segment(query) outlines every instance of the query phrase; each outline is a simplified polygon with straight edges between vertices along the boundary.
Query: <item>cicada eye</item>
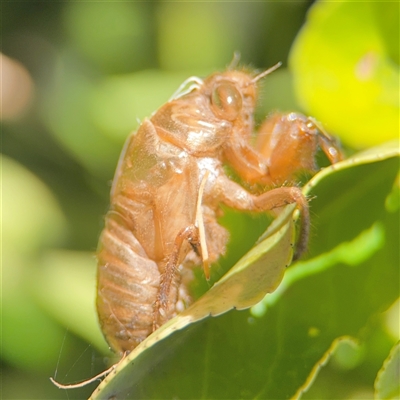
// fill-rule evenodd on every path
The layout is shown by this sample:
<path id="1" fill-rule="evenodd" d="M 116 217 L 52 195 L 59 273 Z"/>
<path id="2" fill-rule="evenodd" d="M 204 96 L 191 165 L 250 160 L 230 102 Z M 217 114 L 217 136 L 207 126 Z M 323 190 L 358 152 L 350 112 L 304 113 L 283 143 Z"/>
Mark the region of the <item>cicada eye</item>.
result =
<path id="1" fill-rule="evenodd" d="M 211 98 L 211 104 L 212 110 L 216 116 L 222 119 L 228 120 L 232 121 L 232 120 L 236 119 L 242 108 L 242 97 L 240 93 L 236 87 L 232 84 L 228 82 L 221 83 L 213 90 Z"/>

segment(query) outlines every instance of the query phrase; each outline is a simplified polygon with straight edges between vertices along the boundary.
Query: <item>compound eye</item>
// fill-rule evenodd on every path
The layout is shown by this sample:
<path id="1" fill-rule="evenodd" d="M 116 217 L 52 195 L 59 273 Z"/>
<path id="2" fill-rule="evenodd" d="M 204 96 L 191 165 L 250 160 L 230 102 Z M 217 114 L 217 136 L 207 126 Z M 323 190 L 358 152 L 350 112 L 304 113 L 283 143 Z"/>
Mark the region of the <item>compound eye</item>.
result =
<path id="1" fill-rule="evenodd" d="M 236 87 L 232 84 L 228 82 L 221 83 L 213 90 L 211 98 L 211 104 L 212 110 L 217 117 L 227 120 L 231 121 L 236 119 L 242 108 L 242 97 L 240 93 Z"/>

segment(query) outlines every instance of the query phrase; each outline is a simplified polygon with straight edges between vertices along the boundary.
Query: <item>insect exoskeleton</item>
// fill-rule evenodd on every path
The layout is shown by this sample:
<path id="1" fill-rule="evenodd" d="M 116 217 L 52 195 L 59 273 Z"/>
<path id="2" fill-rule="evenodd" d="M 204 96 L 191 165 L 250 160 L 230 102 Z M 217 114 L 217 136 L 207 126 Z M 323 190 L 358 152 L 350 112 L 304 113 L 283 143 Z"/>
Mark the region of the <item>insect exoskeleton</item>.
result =
<path id="1" fill-rule="evenodd" d="M 257 75 L 244 70 L 230 70 L 212 75 L 205 79 L 190 78 L 174 97 L 141 124 L 136 133 L 129 137 L 120 158 L 112 187 L 110 209 L 105 218 L 105 227 L 100 238 L 98 252 L 98 284 L 97 309 L 102 330 L 110 346 L 118 352 L 130 351 L 161 325 L 186 307 L 191 301 L 188 285 L 192 278 L 192 268 L 202 263 L 207 278 L 209 265 L 224 254 L 229 234 L 218 222 L 221 204 L 240 210 L 263 212 L 295 202 L 303 215 L 299 243 L 300 251 L 306 246 L 309 220 L 307 202 L 298 186 L 281 186 L 286 181 L 293 181 L 299 170 L 316 170 L 314 157 L 319 145 L 333 163 L 340 159 L 340 150 L 333 140 L 311 119 L 295 113 L 271 115 L 261 126 L 258 142 L 253 146 L 251 140 L 254 130 L 254 111 L 257 99 L 257 82 L 278 66 Z M 261 184 L 269 189 L 259 195 L 251 194 L 226 174 L 223 164 L 230 164 L 244 182 Z"/>

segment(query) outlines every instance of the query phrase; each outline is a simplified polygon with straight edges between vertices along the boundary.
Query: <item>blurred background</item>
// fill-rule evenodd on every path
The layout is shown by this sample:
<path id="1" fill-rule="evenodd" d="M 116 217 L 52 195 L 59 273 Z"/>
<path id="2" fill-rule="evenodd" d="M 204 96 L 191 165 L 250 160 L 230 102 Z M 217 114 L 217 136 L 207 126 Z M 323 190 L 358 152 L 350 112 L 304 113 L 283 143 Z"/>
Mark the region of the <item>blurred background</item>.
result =
<path id="1" fill-rule="evenodd" d="M 106 368 L 110 355 L 98 327 L 95 312 L 95 250 L 109 201 L 111 183 L 122 145 L 128 134 L 137 128 L 140 121 L 166 102 L 182 81 L 193 75 L 204 76 L 229 65 L 236 50 L 241 54 L 240 64 L 263 70 L 282 60 L 283 66 L 264 80 L 259 115 L 264 116 L 273 109 L 312 112 L 314 103 L 298 96 L 304 87 L 293 84 L 293 73 L 300 73 L 292 59 L 292 74 L 287 67 L 292 44 L 304 22 L 312 1 L 276 2 L 106 2 L 2 2 L 1 56 L 2 78 L 1 84 L 2 162 L 2 243 L 2 399 L 86 398 L 93 390 L 94 386 L 66 393 L 55 388 L 48 379 L 50 375 L 65 383 L 85 379 Z M 359 148 L 394 137 L 393 130 L 386 128 L 378 140 L 364 139 L 350 137 L 322 113 L 314 115 L 341 137 L 348 147 Z M 376 52 L 366 53 L 359 66 L 361 77 L 368 76 L 376 63 Z M 398 77 L 389 71 L 383 75 L 390 89 Z M 393 128 L 392 114 L 390 109 L 388 122 Z M 311 49 L 313 56 L 318 59 L 317 51 Z M 393 92 L 389 90 L 389 98 L 393 101 Z M 371 44 L 367 29 L 364 33 Z M 339 103 L 344 93 L 337 95 Z"/>

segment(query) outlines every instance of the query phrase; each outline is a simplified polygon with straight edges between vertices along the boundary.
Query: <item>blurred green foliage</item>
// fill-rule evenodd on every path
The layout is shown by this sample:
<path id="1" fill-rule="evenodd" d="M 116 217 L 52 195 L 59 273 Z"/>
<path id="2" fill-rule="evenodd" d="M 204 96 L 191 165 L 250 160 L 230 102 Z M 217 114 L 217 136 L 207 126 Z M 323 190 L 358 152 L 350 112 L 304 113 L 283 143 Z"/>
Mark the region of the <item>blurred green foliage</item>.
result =
<path id="1" fill-rule="evenodd" d="M 272 109 L 305 111 L 323 122 L 349 146 L 362 147 L 381 142 L 398 134 L 398 22 L 398 3 L 371 3 L 316 3 L 296 42 L 290 60 L 293 77 L 286 67 L 290 47 L 305 20 L 311 1 L 285 2 L 127 2 L 109 1 L 105 2 L 2 2 L 2 53 L 24 66 L 32 77 L 34 85 L 33 100 L 18 114 L 2 120 L 2 358 L 2 397 L 6 399 L 87 398 L 95 385 L 65 394 L 51 385 L 48 377 L 52 375 L 64 382 L 85 379 L 106 368 L 110 355 L 97 325 L 94 306 L 95 280 L 95 249 L 107 207 L 110 184 L 125 137 L 138 126 L 138 121 L 149 115 L 167 100 L 185 78 L 224 69 L 231 61 L 234 51 L 241 51 L 241 64 L 263 69 L 283 60 L 283 68 L 265 79 L 258 114 L 261 119 Z M 365 390 L 365 380 L 351 381 L 356 387 L 349 386 L 347 373 L 363 356 L 364 362 L 357 373 L 367 372 L 372 383 L 377 371 L 369 372 L 385 359 L 398 331 L 390 334 L 381 315 L 364 329 L 371 333 L 364 347 L 376 343 L 363 355 L 343 357 L 346 361 L 328 365 L 329 372 L 314 384 L 315 398 L 328 398 L 328 390 L 342 388 L 341 395 L 349 397 L 353 391 Z M 232 252 L 213 269 L 220 271 L 235 262 L 264 228 L 266 222 L 227 212 L 225 219 L 233 231 Z M 231 355 L 242 349 L 247 330 L 254 328 L 247 314 L 239 313 L 247 325 L 232 323 L 236 332 L 229 341 Z M 318 79 L 328 76 L 339 83 L 332 93 Z M 355 81 L 354 70 L 357 64 L 368 76 L 368 80 Z M 171 387 L 181 384 L 184 370 L 167 383 Z M 220 336 L 215 343 L 217 347 L 228 339 Z M 357 204 L 359 214 L 363 216 L 363 204 Z M 241 232 L 251 230 L 244 240 Z M 315 351 L 310 341 L 309 353 Z M 364 283 L 373 289 L 372 281 Z M 332 309 L 337 299 L 332 297 Z M 230 314 L 224 317 L 230 323 Z"/>
<path id="2" fill-rule="evenodd" d="M 306 24 L 299 33 L 294 44 L 290 63 L 294 78 L 296 92 L 302 106 L 309 114 L 318 116 L 328 129 L 338 133 L 346 144 L 359 148 L 373 145 L 399 137 L 399 61 L 398 57 L 399 45 L 399 3 L 365 2 L 341 1 L 343 2 L 318 2 L 310 11 Z"/>

